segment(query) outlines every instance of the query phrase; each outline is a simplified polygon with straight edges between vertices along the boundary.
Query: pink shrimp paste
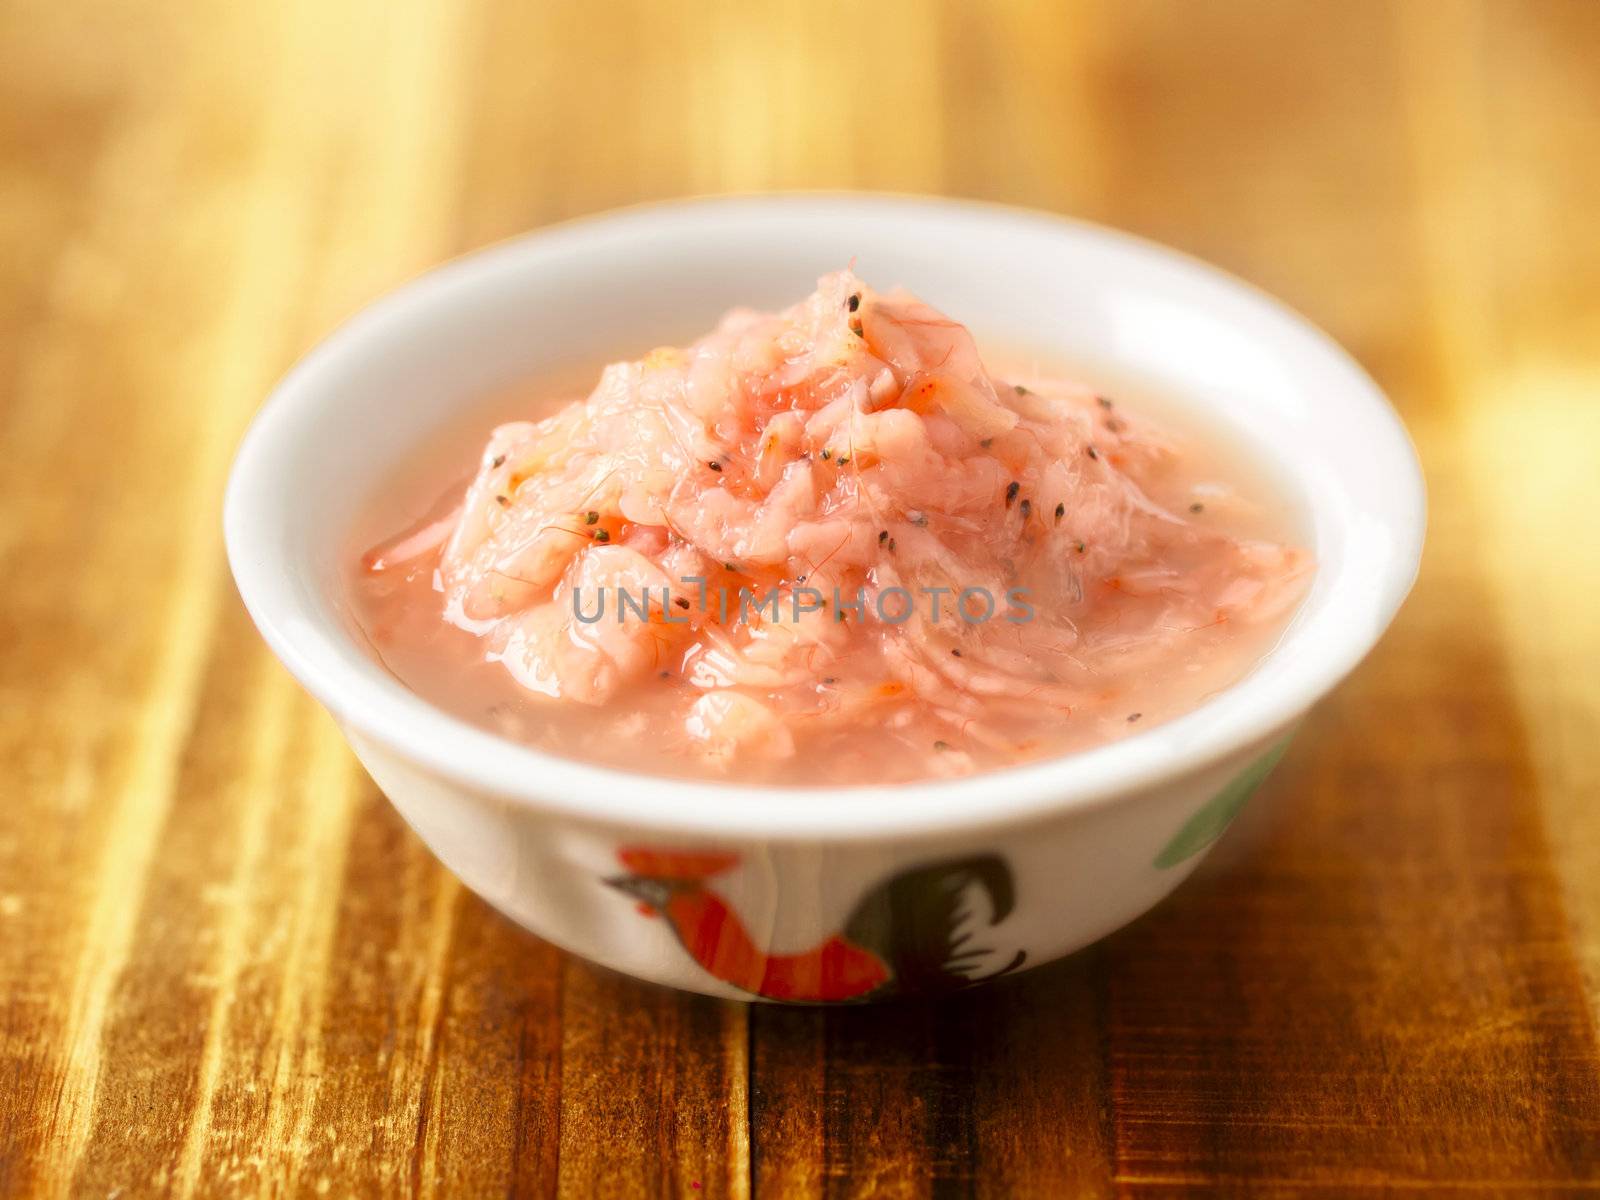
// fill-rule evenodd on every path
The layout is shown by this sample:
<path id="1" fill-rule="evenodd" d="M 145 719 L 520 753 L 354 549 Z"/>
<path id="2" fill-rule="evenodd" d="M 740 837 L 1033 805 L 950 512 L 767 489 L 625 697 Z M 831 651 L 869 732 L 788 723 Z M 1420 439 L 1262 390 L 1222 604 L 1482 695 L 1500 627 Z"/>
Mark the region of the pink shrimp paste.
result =
<path id="1" fill-rule="evenodd" d="M 1098 745 L 1182 713 L 1239 679 L 1272 644 L 1306 588 L 1313 562 L 1285 537 L 1287 506 L 1251 486 L 1247 471 L 1219 478 L 1225 453 L 1132 413 L 1086 386 L 1026 374 L 991 375 L 964 327 L 904 292 L 876 293 L 846 271 L 824 277 L 813 295 L 777 315 L 736 309 L 699 342 L 606 367 L 593 391 L 541 420 L 504 423 L 490 433 L 472 478 L 413 527 L 361 556 L 353 587 L 356 615 L 374 650 L 400 680 L 443 707 L 507 735 L 560 754 L 652 773 L 807 784 L 872 783 L 958 776 Z"/>

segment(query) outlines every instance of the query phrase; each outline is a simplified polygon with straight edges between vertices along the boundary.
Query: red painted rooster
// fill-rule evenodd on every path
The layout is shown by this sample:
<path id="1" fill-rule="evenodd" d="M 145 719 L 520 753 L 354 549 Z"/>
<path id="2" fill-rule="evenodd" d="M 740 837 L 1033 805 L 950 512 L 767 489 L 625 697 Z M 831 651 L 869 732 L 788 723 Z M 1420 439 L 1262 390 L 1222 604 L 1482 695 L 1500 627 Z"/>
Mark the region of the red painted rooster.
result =
<path id="1" fill-rule="evenodd" d="M 979 932 L 999 924 L 1015 907 L 1011 871 L 1000 857 L 990 854 L 941 861 L 907 869 L 865 895 L 841 930 L 801 954 L 767 954 L 753 942 L 737 912 L 708 882 L 737 864 L 733 855 L 631 847 L 618 853 L 629 873 L 604 881 L 667 921 L 688 953 L 713 976 L 745 991 L 778 1000 L 824 1002 L 859 1000 L 894 991 L 924 991 L 956 987 L 1018 969 L 1027 956 L 1019 949 L 1006 961 L 1002 952 L 976 944 Z"/>

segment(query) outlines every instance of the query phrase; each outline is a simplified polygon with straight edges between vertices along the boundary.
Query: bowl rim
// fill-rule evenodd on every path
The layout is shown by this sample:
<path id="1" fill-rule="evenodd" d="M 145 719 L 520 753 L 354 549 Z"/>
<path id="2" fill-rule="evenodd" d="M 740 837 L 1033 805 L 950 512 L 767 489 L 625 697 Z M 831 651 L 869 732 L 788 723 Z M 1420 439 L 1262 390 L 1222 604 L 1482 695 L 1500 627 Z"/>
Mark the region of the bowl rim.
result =
<path id="1" fill-rule="evenodd" d="M 1390 623 L 1417 577 L 1426 525 L 1425 483 L 1413 444 L 1398 414 L 1371 378 L 1333 339 L 1286 305 L 1251 284 L 1181 251 L 1100 224 L 1015 206 L 933 196 L 817 191 L 691 197 L 631 206 L 545 226 L 465 254 L 419 275 L 356 313 L 309 351 L 279 382 L 253 420 L 234 458 L 224 504 L 224 534 L 230 566 L 244 604 L 270 648 L 304 687 L 343 723 L 429 773 L 501 800 L 586 821 L 698 838 L 829 841 L 953 833 L 1111 805 L 1277 738 L 1362 660 Z M 1148 257 L 1203 280 L 1323 362 L 1341 384 L 1340 402 L 1354 406 L 1404 467 L 1389 514 L 1395 544 L 1364 620 L 1348 621 L 1272 681 L 1252 673 L 1187 713 L 1111 744 L 964 778 L 888 785 L 766 785 L 645 775 L 550 754 L 486 731 L 433 705 L 376 666 L 361 670 L 337 650 L 353 642 L 346 631 L 329 629 L 287 578 L 291 551 L 259 501 L 277 465 L 329 396 L 325 382 L 338 362 L 374 349 L 392 323 L 438 307 L 505 271 L 536 269 L 540 261 L 632 228 L 733 221 L 742 213 L 766 218 L 819 214 L 902 214 L 1030 228 L 1036 234 L 1097 242 Z M 1268 659 L 1294 643 L 1299 614 Z"/>

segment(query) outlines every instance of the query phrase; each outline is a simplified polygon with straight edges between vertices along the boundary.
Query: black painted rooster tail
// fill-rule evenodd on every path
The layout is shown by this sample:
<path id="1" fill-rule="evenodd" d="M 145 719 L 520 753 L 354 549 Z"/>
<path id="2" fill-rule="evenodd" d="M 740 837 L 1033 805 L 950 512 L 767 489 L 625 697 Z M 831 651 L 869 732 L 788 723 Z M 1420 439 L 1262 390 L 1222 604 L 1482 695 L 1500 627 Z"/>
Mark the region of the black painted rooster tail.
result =
<path id="1" fill-rule="evenodd" d="M 1016 905 L 1010 870 L 1002 859 L 993 854 L 948 860 L 908 869 L 867 895 L 852 913 L 843 933 L 849 940 L 872 950 L 892 969 L 894 989 L 907 991 L 957 987 L 1014 971 L 1024 964 L 1027 952 L 1020 950 L 1001 968 L 977 975 L 982 964 L 996 956 L 994 947 L 980 944 L 980 936 L 1004 920 Z"/>

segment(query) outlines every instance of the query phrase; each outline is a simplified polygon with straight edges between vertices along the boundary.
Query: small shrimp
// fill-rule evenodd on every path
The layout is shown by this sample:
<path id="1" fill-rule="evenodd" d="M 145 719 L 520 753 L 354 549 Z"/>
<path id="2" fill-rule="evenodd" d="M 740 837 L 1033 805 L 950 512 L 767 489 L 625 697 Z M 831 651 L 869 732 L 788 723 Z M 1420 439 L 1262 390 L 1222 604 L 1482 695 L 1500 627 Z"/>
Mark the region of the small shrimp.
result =
<path id="1" fill-rule="evenodd" d="M 511 494 L 510 479 L 518 468 L 514 460 L 523 460 L 539 432 L 539 427 L 529 422 L 517 422 L 499 426 L 493 430 L 482 454 L 478 472 L 468 487 L 461 506 L 461 515 L 444 551 L 444 562 L 463 561 L 471 556 L 490 535 L 505 507 L 497 498 Z"/>
<path id="2" fill-rule="evenodd" d="M 670 649 L 687 636 L 689 625 L 661 621 L 663 603 L 673 584 L 663 570 L 635 550 L 619 545 L 590 547 L 577 557 L 552 599 L 510 618 L 499 634 L 498 660 L 529 690 L 590 705 L 605 704 L 624 686 L 645 677 L 660 662 L 664 647 Z"/>
<path id="3" fill-rule="evenodd" d="M 362 561 L 365 570 L 375 573 L 381 573 L 415 561 L 443 545 L 460 522 L 462 506 L 458 504 L 444 516 L 428 517 L 404 532 L 367 552 Z"/>
<path id="4" fill-rule="evenodd" d="M 705 693 L 692 704 L 685 719 L 685 729 L 707 760 L 728 767 L 737 759 L 748 757 L 769 760 L 785 759 L 795 755 L 795 743 L 791 731 L 772 709 L 743 693 L 726 688 Z"/>

